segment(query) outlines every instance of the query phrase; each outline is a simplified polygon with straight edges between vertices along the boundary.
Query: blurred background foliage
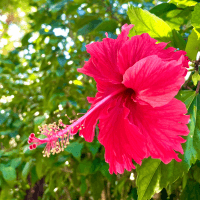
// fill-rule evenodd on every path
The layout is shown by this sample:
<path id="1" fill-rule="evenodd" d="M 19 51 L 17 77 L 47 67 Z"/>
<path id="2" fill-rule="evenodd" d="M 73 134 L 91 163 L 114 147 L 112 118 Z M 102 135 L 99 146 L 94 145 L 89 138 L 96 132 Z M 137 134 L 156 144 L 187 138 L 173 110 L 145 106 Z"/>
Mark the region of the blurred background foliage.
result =
<path id="1" fill-rule="evenodd" d="M 126 172 L 122 175 L 109 175 L 108 166 L 104 159 L 104 149 L 96 139 L 91 143 L 87 143 L 78 135 L 62 153 L 45 159 L 41 153 L 44 146 L 32 151 L 28 148 L 27 139 L 30 133 L 38 131 L 38 126 L 47 123 L 52 123 L 60 119 L 69 124 L 66 114 L 73 119 L 77 117 L 76 113 L 85 113 L 90 106 L 87 102 L 86 97 L 95 95 L 96 89 L 94 80 L 77 72 L 77 68 L 81 68 L 89 57 L 86 51 L 85 45 L 91 42 L 103 40 L 107 31 L 109 37 L 116 38 L 122 25 L 130 22 L 127 15 L 128 1 L 124 0 L 115 1 L 111 0 L 25 0 L 2 0 L 0 4 L 0 143 L 1 147 L 0 154 L 0 199 L 41 199 L 45 200 L 58 199 L 80 200 L 89 199 L 118 199 L 137 200 L 137 192 L 135 180 L 137 175 L 135 171 Z M 135 7 L 139 7 L 149 11 L 164 20 L 175 30 L 174 37 L 183 36 L 185 43 L 192 29 L 191 14 L 197 1 L 186 1 L 172 0 L 168 3 L 165 1 L 140 0 L 129 2 Z M 179 199 L 183 189 L 186 179 L 179 179 L 167 189 L 163 189 L 159 194 L 154 195 L 153 199 Z M 193 174 L 200 177 L 200 164 L 198 163 L 191 168 L 189 181 L 195 186 L 191 190 L 197 187 Z M 185 47 L 183 41 L 182 43 L 183 50 Z"/>

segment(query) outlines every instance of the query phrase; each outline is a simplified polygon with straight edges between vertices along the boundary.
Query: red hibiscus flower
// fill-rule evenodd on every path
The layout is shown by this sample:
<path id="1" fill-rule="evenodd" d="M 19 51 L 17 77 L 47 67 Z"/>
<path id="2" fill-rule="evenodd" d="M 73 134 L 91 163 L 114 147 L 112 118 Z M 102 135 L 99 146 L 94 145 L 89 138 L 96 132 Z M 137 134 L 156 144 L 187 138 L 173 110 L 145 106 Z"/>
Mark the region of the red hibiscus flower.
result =
<path id="1" fill-rule="evenodd" d="M 89 142 L 93 141 L 95 126 L 99 119 L 99 130 L 98 140 L 105 148 L 105 159 L 109 166 L 110 173 L 123 173 L 125 169 L 129 171 L 134 167 L 132 160 L 141 165 L 142 159 L 149 157 L 161 159 L 164 163 L 168 163 L 173 159 L 180 161 L 176 152 L 184 153 L 181 144 L 186 141 L 181 137 L 188 134 L 187 124 L 189 120 L 189 116 L 185 115 L 187 111 L 184 103 L 174 98 L 184 81 L 184 77 L 187 71 L 188 63 L 185 51 L 178 51 L 172 47 L 165 49 L 167 43 L 158 43 L 147 34 L 135 36 L 130 39 L 128 36 L 129 30 L 134 26 L 125 24 L 122 28 L 122 32 L 117 39 L 106 38 L 101 42 L 95 42 L 86 46 L 87 51 L 92 56 L 79 71 L 94 78 L 97 83 L 97 89 L 98 91 L 94 99 L 89 96 L 88 100 L 92 105 L 86 114 L 70 125 L 64 125 L 61 120 L 58 126 L 54 124 L 40 128 L 42 134 L 46 135 L 46 139 L 37 139 L 33 133 L 29 136 L 30 149 L 34 149 L 39 145 L 43 143 L 47 143 L 44 152 L 46 156 L 62 151 L 69 142 L 70 135 L 75 135 L 80 129 L 80 134 Z M 62 130 L 60 126 L 64 127 Z"/>

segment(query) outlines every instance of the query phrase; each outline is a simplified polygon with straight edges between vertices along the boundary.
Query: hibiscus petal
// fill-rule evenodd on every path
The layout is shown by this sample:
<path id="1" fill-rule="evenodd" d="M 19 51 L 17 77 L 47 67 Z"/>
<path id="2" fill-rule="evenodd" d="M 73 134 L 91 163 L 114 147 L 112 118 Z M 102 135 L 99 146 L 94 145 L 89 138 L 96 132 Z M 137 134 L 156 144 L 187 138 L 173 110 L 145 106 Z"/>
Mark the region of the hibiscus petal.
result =
<path id="1" fill-rule="evenodd" d="M 100 130 L 99 134 L 98 139 L 103 146 L 104 144 L 105 150 L 105 158 L 106 162 L 108 162 L 110 167 L 109 170 L 110 173 L 123 173 L 126 168 L 129 172 L 133 168 L 135 168 L 132 162 L 132 158 L 137 163 L 141 164 L 142 159 L 146 157 L 145 148 L 145 137 L 141 134 L 139 129 L 135 125 L 130 123 L 127 117 L 129 114 L 129 109 L 125 108 L 122 103 L 118 98 L 116 102 L 112 102 L 112 105 L 107 112 L 101 115 L 100 118 L 99 128 Z"/>
<path id="2" fill-rule="evenodd" d="M 126 42 L 122 47 L 119 52 L 117 65 L 118 65 L 121 74 L 124 74 L 127 69 L 132 66 L 138 61 L 148 56 L 153 55 L 159 55 L 157 56 L 163 59 L 161 60 L 168 61 L 174 60 L 178 61 L 179 60 L 182 55 L 183 57 L 182 63 L 184 67 L 188 67 L 188 58 L 184 55 L 188 54 L 184 51 L 177 51 L 175 48 L 171 47 L 167 49 L 163 49 L 167 46 L 167 43 L 161 42 L 163 43 L 157 43 L 156 45 L 157 40 L 154 39 L 149 36 L 149 34 L 145 33 L 144 34 L 135 36 L 130 39 L 132 40 L 126 41 Z"/>
<path id="3" fill-rule="evenodd" d="M 169 48 L 163 50 L 159 52 L 158 51 L 158 56 L 164 60 L 167 61 L 176 60 L 176 61 L 180 60 L 181 57 L 181 61 L 183 65 L 183 67 L 184 67 L 188 68 L 189 66 L 188 64 L 189 60 L 187 56 L 184 56 L 188 53 L 182 50 L 177 51 L 177 49 L 173 47 L 169 47 Z"/>
<path id="4" fill-rule="evenodd" d="M 122 28 L 122 33 L 120 34 L 119 35 L 117 39 L 105 38 L 104 38 L 102 42 L 97 42 L 86 45 L 86 46 L 87 51 L 91 56 L 90 60 L 85 64 L 83 68 L 77 70 L 80 72 L 93 77 L 95 78 L 102 79 L 102 80 L 114 83 L 119 83 L 121 82 L 123 77 L 122 76 L 119 72 L 119 70 L 117 66 L 117 57 L 119 50 L 123 44 L 123 43 L 129 39 L 128 36 L 129 30 L 134 26 L 132 25 L 124 25 Z"/>
<path id="5" fill-rule="evenodd" d="M 136 94 L 135 100 L 139 103 L 144 105 L 145 104 L 149 104 L 153 107 L 157 107 L 162 106 L 168 103 L 178 92 L 181 86 L 185 80 L 183 75 L 185 74 L 185 69 L 180 62 L 175 61 L 165 62 L 161 60 L 158 56 L 154 55 L 143 59 L 139 61 L 134 65 L 128 69 L 125 73 L 123 77 L 123 83 L 126 87 L 134 90 Z"/>
<path id="6" fill-rule="evenodd" d="M 84 121 L 83 126 L 82 124 L 82 129 L 80 130 L 79 135 L 84 137 L 87 142 L 92 142 L 94 138 L 95 132 L 95 127 L 97 123 L 99 116 L 102 110 L 102 107 L 100 107 L 94 111 L 92 115 L 93 116 L 88 116 Z"/>
<path id="7" fill-rule="evenodd" d="M 162 160 L 165 164 L 169 163 L 173 159 L 180 161 L 182 160 L 178 158 L 176 151 L 177 151 L 183 154 L 183 150 L 181 144 L 186 141 L 181 136 L 188 135 L 189 131 L 187 125 L 186 125 L 189 121 L 189 116 L 183 114 L 187 114 L 187 110 L 184 103 L 174 98 L 174 99 L 167 104 L 161 107 L 152 108 L 151 106 L 147 105 L 134 104 L 131 100 L 127 99 L 125 106 L 131 111 L 128 117 L 131 123 L 135 124 L 141 131 L 147 140 L 147 155 L 153 158 L 157 158 Z"/>
<path id="8" fill-rule="evenodd" d="M 85 139 L 86 141 L 90 142 L 93 140 L 94 136 L 95 127 L 97 122 L 99 118 L 103 116 L 112 105 L 116 98 L 116 96 L 120 95 L 124 91 L 124 87 L 119 88 L 114 91 L 110 94 L 104 97 L 99 94 L 99 96 L 94 98 L 89 98 L 89 101 L 92 101 L 93 104 L 92 105 L 85 115 L 80 118 L 74 123 L 72 131 L 71 130 L 70 134 L 76 134 L 76 133 L 81 126 L 80 135 L 82 135 Z"/>

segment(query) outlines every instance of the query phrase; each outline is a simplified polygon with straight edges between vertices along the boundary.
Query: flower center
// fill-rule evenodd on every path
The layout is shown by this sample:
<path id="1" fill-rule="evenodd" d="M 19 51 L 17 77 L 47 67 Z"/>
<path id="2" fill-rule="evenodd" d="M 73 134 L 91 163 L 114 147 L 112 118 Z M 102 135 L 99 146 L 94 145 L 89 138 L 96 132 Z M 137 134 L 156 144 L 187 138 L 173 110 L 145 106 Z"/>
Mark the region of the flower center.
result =
<path id="1" fill-rule="evenodd" d="M 135 91 L 131 88 L 127 88 L 125 91 L 126 96 L 127 95 L 131 95 L 135 94 Z"/>
<path id="2" fill-rule="evenodd" d="M 125 93 L 125 96 L 127 96 L 133 99 L 135 99 L 136 94 L 134 90 L 131 88 L 127 88 L 124 93 Z"/>

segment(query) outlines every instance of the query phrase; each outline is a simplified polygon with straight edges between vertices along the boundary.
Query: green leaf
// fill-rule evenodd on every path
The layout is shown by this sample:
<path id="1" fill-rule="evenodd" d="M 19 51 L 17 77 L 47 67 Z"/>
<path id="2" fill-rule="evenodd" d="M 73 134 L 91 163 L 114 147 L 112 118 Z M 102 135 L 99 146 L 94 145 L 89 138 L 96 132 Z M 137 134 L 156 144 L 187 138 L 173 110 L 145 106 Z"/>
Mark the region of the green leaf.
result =
<path id="1" fill-rule="evenodd" d="M 76 142 L 72 142 L 74 143 L 70 143 L 66 149 L 64 150 L 70 153 L 72 153 L 72 154 L 76 159 L 80 160 L 81 152 L 84 144 L 82 143 Z"/>
<path id="2" fill-rule="evenodd" d="M 11 160 L 11 165 L 13 168 L 17 168 L 21 163 L 22 162 L 22 158 L 20 156 L 19 158 L 15 158 Z"/>
<path id="3" fill-rule="evenodd" d="M 109 172 L 109 165 L 108 164 L 104 162 L 101 167 L 100 170 L 103 176 L 105 176 L 110 182 L 112 180 L 113 174 L 112 176 Z"/>
<path id="4" fill-rule="evenodd" d="M 23 46 L 25 46 L 29 44 L 28 40 L 29 40 L 30 37 L 31 39 L 32 33 L 30 32 L 25 35 L 24 36 L 21 41 Z"/>
<path id="5" fill-rule="evenodd" d="M 90 183 L 91 193 L 94 199 L 95 200 L 99 200 L 101 197 L 102 190 L 104 189 L 104 181 L 102 176 L 100 172 L 96 172 L 98 173 L 93 174 L 90 179 Z"/>
<path id="6" fill-rule="evenodd" d="M 58 69 L 56 71 L 56 75 L 59 77 L 63 76 L 65 72 L 65 69 L 62 67 L 58 67 Z"/>
<path id="7" fill-rule="evenodd" d="M 101 159 L 99 158 L 95 158 L 92 163 L 92 169 L 91 173 L 94 173 L 100 169 L 101 165 Z"/>
<path id="8" fill-rule="evenodd" d="M 34 166 L 31 171 L 31 182 L 33 186 L 38 180 L 37 172 L 36 171 L 36 167 Z"/>
<path id="9" fill-rule="evenodd" d="M 130 192 L 129 195 L 127 199 L 128 200 L 138 200 L 137 189 L 136 188 L 132 188 L 131 190 L 131 194 Z"/>
<path id="10" fill-rule="evenodd" d="M 199 200 L 200 198 L 200 192 L 199 187 L 200 189 L 200 184 L 190 179 L 187 183 L 187 184 L 182 193 L 181 196 L 180 200 Z"/>
<path id="11" fill-rule="evenodd" d="M 81 181 L 80 192 L 82 196 L 84 195 L 87 189 L 86 177 L 85 176 L 81 176 Z"/>
<path id="12" fill-rule="evenodd" d="M 190 119 L 189 128 L 190 132 L 187 137 L 186 140 L 187 140 L 186 143 L 183 144 L 184 154 L 183 163 L 184 169 L 188 170 L 191 166 L 191 165 L 195 163 L 198 158 L 200 158 L 200 152 L 199 148 L 200 144 L 200 131 L 199 127 L 200 113 L 200 95 L 197 96 L 196 95 L 190 106 L 188 110 L 188 114 L 190 114 Z"/>
<path id="13" fill-rule="evenodd" d="M 195 86 L 197 85 L 198 81 L 200 81 L 200 76 L 198 72 L 196 70 L 195 72 L 192 76 L 192 80 Z"/>
<path id="14" fill-rule="evenodd" d="M 3 176 L 3 177 L 7 183 L 11 186 L 13 186 L 15 183 L 16 177 L 17 179 L 16 171 L 13 167 L 9 166 L 10 167 L 4 167 L 1 169 Z"/>
<path id="15" fill-rule="evenodd" d="M 4 131 L 2 131 L 1 130 L 0 135 L 8 135 L 12 133 L 14 131 L 8 130 Z"/>
<path id="16" fill-rule="evenodd" d="M 185 103 L 187 109 L 189 108 L 194 99 L 196 95 L 196 92 L 191 90 L 180 90 L 178 94 L 176 96 L 177 99 L 180 100 Z"/>
<path id="17" fill-rule="evenodd" d="M 200 161 L 200 93 L 197 97 L 196 105 L 197 107 L 197 113 L 196 120 L 196 124 L 193 136 L 193 141 L 194 147 L 197 153 L 197 159 L 199 159 Z"/>
<path id="18" fill-rule="evenodd" d="M 77 169 L 77 172 L 81 174 L 82 175 L 87 175 L 93 172 L 92 167 L 92 161 L 91 160 L 83 159 L 85 160 L 81 161 Z"/>
<path id="19" fill-rule="evenodd" d="M 120 179 L 117 185 L 117 189 L 120 194 L 122 191 L 125 186 L 125 185 L 127 178 L 126 177 L 122 177 L 124 178 Z"/>
<path id="20" fill-rule="evenodd" d="M 199 183 L 200 183 L 200 168 L 195 166 L 196 167 L 193 174 L 194 179 Z"/>
<path id="21" fill-rule="evenodd" d="M 118 26 L 116 20 L 105 20 L 101 22 L 95 29 L 95 31 L 100 31 L 111 32 L 115 32 L 115 31 Z"/>
<path id="22" fill-rule="evenodd" d="M 181 8 L 184 8 L 189 6 L 193 6 L 197 4 L 197 2 L 196 1 L 188 0 L 170 0 L 169 3 L 172 3 L 176 5 Z"/>
<path id="23" fill-rule="evenodd" d="M 12 125 L 17 128 L 20 128 L 22 126 L 23 122 L 21 120 L 18 120 L 14 121 Z"/>
<path id="24" fill-rule="evenodd" d="M 85 15 L 79 18 L 75 19 L 75 31 L 79 31 L 78 30 L 86 25 L 91 22 L 95 20 L 98 20 L 98 15 Z"/>
<path id="25" fill-rule="evenodd" d="M 182 188 L 183 190 L 186 186 L 188 178 L 188 174 L 186 173 L 184 173 L 182 180 Z"/>
<path id="26" fill-rule="evenodd" d="M 166 23 L 161 19 L 147 11 L 137 7 L 129 6 L 128 11 L 128 15 L 131 22 L 131 23 L 135 25 L 131 31 L 130 32 L 129 36 L 139 35 L 143 33 L 147 33 L 152 37 L 158 40 L 158 41 L 167 42 L 172 41 L 172 30 L 167 23 Z"/>
<path id="27" fill-rule="evenodd" d="M 0 175 L 0 187 L 2 188 L 3 183 L 3 179 Z"/>
<path id="28" fill-rule="evenodd" d="M 6 187 L 4 184 L 3 190 L 1 190 L 0 196 L 0 200 L 13 200 L 12 195 L 10 191 L 10 186 L 9 188 L 6 184 Z"/>
<path id="29" fill-rule="evenodd" d="M 186 44 L 183 38 L 177 31 L 173 29 L 172 31 L 174 44 L 175 47 L 180 49 L 181 50 L 185 50 Z"/>
<path id="30" fill-rule="evenodd" d="M 2 125 L 6 120 L 7 119 L 5 115 L 0 114 L 0 125 Z"/>
<path id="31" fill-rule="evenodd" d="M 64 67 L 65 64 L 67 60 L 66 60 L 65 56 L 61 55 L 60 55 L 57 59 L 60 66 L 63 67 Z"/>
<path id="32" fill-rule="evenodd" d="M 94 20 L 90 22 L 81 28 L 79 29 L 77 33 L 80 35 L 85 35 L 89 33 L 95 29 L 102 21 L 103 20 L 97 20 L 99 19 L 95 20 Z"/>
<path id="33" fill-rule="evenodd" d="M 34 120 L 34 124 L 37 125 L 41 125 L 45 120 L 46 119 L 45 116 L 37 116 L 39 117 L 35 117 Z"/>
<path id="34" fill-rule="evenodd" d="M 98 151 L 99 147 L 100 147 L 100 143 L 98 142 L 93 142 L 91 143 L 87 143 L 87 145 L 89 149 L 93 156 L 95 156 Z"/>
<path id="35" fill-rule="evenodd" d="M 179 31 L 182 30 L 182 25 L 186 29 L 192 26 L 191 25 L 190 22 L 189 24 L 191 18 L 192 8 L 188 7 L 184 8 L 186 9 L 178 9 L 172 10 L 166 13 L 162 16 L 162 18 L 171 28 Z"/>
<path id="36" fill-rule="evenodd" d="M 40 161 L 36 163 L 36 170 L 38 178 L 41 179 L 43 177 L 44 173 L 44 165 L 43 160 L 40 160 Z"/>
<path id="37" fill-rule="evenodd" d="M 137 167 L 137 174 L 138 176 L 136 182 L 138 189 L 138 200 L 145 200 L 149 199 L 154 195 L 152 194 L 157 193 L 161 190 L 160 185 L 161 173 L 161 169 L 160 165 L 161 161 L 157 159 L 153 159 L 149 158 L 145 160 L 144 160 L 141 166 L 142 167 Z"/>
<path id="38" fill-rule="evenodd" d="M 31 160 L 27 162 L 24 167 L 22 171 L 22 179 L 25 181 L 29 173 L 32 166 L 32 160 Z"/>
<path id="39" fill-rule="evenodd" d="M 173 10 L 177 8 L 174 4 L 167 3 L 164 3 L 160 4 L 154 7 L 149 11 L 153 14 L 154 14 L 159 17 L 160 16 L 164 14 L 162 13 L 165 13 L 169 11 Z"/>
<path id="40" fill-rule="evenodd" d="M 193 27 L 197 29 L 200 28 L 200 3 L 199 3 L 195 5 L 194 10 L 192 13 L 192 15 L 191 22 Z"/>
<path id="41" fill-rule="evenodd" d="M 184 154 L 182 160 L 182 168 L 187 172 L 191 166 L 191 165 L 195 163 L 197 159 L 200 159 L 200 147 L 199 149 L 200 143 L 200 95 L 197 95 L 195 91 L 180 91 L 176 98 L 184 102 L 185 103 L 188 110 L 188 114 L 190 114 L 190 119 L 189 128 L 190 132 L 187 137 L 184 138 L 188 141 L 182 145 L 184 150 Z"/>
<path id="42" fill-rule="evenodd" d="M 80 4 L 85 2 L 85 0 L 75 0 L 73 1 Z"/>
<path id="43" fill-rule="evenodd" d="M 173 160 L 168 164 L 167 165 L 162 162 L 158 159 L 155 159 L 149 158 L 145 160 L 144 160 L 141 166 L 137 166 L 137 170 L 138 176 L 136 182 L 138 189 L 138 200 L 143 200 L 150 199 L 153 195 L 154 194 L 160 191 L 164 188 L 165 188 L 170 184 L 174 183 L 178 178 L 183 176 L 184 171 L 182 167 L 182 163 Z"/>
<path id="44" fill-rule="evenodd" d="M 4 151 L 2 150 L 0 150 L 0 159 L 1 157 L 4 153 Z"/>
<path id="45" fill-rule="evenodd" d="M 68 2 L 68 5 L 66 9 L 66 13 L 69 15 L 70 14 L 76 14 L 77 12 L 78 7 L 80 7 L 79 3 L 78 5 L 76 4 L 75 6 L 72 2 Z M 74 0 L 74 2 L 75 2 L 75 1 Z"/>
<path id="46" fill-rule="evenodd" d="M 198 52 L 199 50 L 200 52 L 200 38 L 198 36 L 197 30 L 193 29 L 191 34 L 190 34 L 188 38 L 188 42 L 187 42 L 185 51 L 187 52 L 187 56 L 192 60 L 196 60 L 196 56 Z"/>
<path id="47" fill-rule="evenodd" d="M 160 186 L 161 188 L 165 188 L 170 184 L 174 183 L 178 178 L 183 176 L 184 172 L 183 168 L 182 167 L 182 163 L 180 162 L 178 162 L 173 159 L 168 165 L 167 163 L 167 165 L 161 162 L 161 167 L 162 175 L 160 181 Z"/>
<path id="48" fill-rule="evenodd" d="M 14 63 L 10 60 L 2 60 L 1 62 L 4 64 L 12 64 Z"/>
<path id="49" fill-rule="evenodd" d="M 67 1 L 65 0 L 62 1 L 56 4 L 54 4 L 50 7 L 50 11 L 53 13 L 55 13 L 59 11 L 63 8 L 66 3 L 67 5 Z"/>

